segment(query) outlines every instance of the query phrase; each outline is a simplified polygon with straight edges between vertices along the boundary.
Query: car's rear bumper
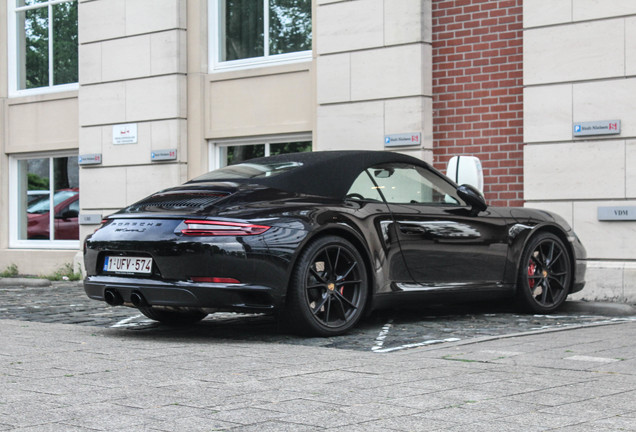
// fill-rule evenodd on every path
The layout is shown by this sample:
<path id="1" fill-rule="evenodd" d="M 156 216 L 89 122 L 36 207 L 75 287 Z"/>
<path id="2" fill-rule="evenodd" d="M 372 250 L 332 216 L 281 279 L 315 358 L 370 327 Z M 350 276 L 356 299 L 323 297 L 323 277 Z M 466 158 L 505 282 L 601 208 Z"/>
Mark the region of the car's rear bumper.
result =
<path id="1" fill-rule="evenodd" d="M 244 284 L 231 284 L 187 282 L 168 282 L 144 278 L 113 276 L 89 276 L 84 281 L 84 288 L 87 295 L 92 299 L 105 301 L 105 291 L 110 290 L 119 295 L 124 305 L 132 306 L 134 302 L 131 298 L 132 293 L 140 294 L 145 306 L 163 306 L 205 308 L 239 311 L 264 312 L 273 311 L 282 304 L 282 298 L 276 295 L 274 289 L 268 287 Z"/>

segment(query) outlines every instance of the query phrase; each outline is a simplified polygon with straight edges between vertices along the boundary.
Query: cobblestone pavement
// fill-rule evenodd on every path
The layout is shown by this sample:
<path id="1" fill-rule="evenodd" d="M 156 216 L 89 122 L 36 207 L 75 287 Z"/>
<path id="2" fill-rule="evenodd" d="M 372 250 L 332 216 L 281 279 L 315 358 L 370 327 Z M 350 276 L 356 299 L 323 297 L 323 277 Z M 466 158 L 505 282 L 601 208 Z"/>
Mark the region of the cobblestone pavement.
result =
<path id="1" fill-rule="evenodd" d="M 330 338 L 302 338 L 289 333 L 271 316 L 218 313 L 210 315 L 199 324 L 188 328 L 172 328 L 161 325 L 142 316 L 136 309 L 124 307 L 110 307 L 104 303 L 86 298 L 81 282 L 55 282 L 50 286 L 41 287 L 19 286 L 0 286 L 0 318 L 49 323 L 77 324 L 91 326 L 120 328 L 132 331 L 154 332 L 163 334 L 186 333 L 212 339 L 226 339 L 280 343 L 382 352 L 390 352 L 419 346 L 479 338 L 489 338 L 548 329 L 555 329 L 620 321 L 636 321 L 636 313 L 633 307 L 623 305 L 587 304 L 579 302 L 568 302 L 563 310 L 553 315 L 521 315 L 503 304 L 485 304 L 460 305 L 400 310 L 388 310 L 375 312 L 361 322 L 359 326 L 347 335 Z"/>

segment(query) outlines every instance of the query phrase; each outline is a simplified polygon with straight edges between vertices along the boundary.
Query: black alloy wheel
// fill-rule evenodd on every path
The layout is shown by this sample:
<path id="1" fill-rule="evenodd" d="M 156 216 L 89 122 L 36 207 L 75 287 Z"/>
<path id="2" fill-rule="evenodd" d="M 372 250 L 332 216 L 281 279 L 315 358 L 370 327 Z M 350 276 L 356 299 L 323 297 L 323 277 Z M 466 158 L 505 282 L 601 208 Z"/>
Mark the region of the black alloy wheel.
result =
<path id="1" fill-rule="evenodd" d="M 294 270 L 289 289 L 286 317 L 295 330 L 303 334 L 326 336 L 332 336 L 342 334 L 355 326 L 363 314 L 368 293 L 367 273 L 363 259 L 357 249 L 348 241 L 339 237 L 329 236 L 320 238 L 310 244 L 301 254 Z"/>
<path id="2" fill-rule="evenodd" d="M 140 306 L 138 309 L 142 314 L 151 319 L 172 326 L 184 326 L 193 324 L 198 322 L 205 318 L 208 314 L 200 309 L 194 308 L 176 308 L 144 306 Z"/>
<path id="3" fill-rule="evenodd" d="M 530 240 L 522 256 L 519 272 L 519 277 L 517 297 L 523 307 L 533 313 L 550 313 L 562 305 L 568 295 L 573 275 L 571 259 L 568 249 L 558 237 L 549 233 L 542 233 Z"/>

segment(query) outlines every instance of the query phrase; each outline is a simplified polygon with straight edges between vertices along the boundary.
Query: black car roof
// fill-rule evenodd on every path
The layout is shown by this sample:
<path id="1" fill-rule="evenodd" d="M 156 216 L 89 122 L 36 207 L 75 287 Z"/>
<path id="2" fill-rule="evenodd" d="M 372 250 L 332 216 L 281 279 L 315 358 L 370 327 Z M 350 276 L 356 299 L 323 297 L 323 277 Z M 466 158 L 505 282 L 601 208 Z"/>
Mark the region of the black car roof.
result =
<path id="1" fill-rule="evenodd" d="M 231 178 L 225 179 L 220 178 L 213 181 L 228 181 L 242 183 L 255 183 L 286 191 L 341 199 L 345 196 L 353 182 L 364 169 L 384 163 L 408 163 L 430 168 L 428 164 L 416 158 L 395 152 L 385 151 L 355 151 L 326 151 L 295 153 L 252 159 L 244 162 L 249 164 L 270 163 L 301 162 L 303 166 L 269 177 L 250 178 L 242 179 Z"/>

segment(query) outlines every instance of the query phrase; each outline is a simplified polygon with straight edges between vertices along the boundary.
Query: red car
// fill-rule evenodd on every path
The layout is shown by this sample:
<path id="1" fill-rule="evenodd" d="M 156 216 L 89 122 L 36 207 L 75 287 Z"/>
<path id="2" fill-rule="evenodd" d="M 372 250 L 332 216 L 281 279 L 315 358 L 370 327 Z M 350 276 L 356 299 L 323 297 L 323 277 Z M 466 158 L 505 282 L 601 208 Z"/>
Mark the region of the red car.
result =
<path id="1" fill-rule="evenodd" d="M 68 189 L 61 189 L 55 192 L 53 197 L 55 214 L 55 240 L 79 240 L 79 227 L 78 223 L 79 207 L 79 188 L 70 188 Z M 27 209 L 28 222 L 27 229 L 27 238 L 37 240 L 50 240 L 49 220 L 50 200 L 48 195 L 30 204 Z"/>

